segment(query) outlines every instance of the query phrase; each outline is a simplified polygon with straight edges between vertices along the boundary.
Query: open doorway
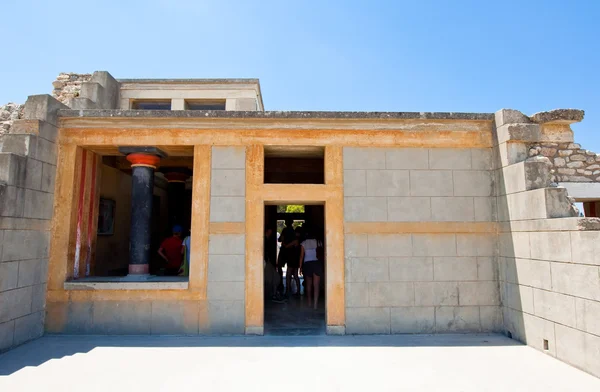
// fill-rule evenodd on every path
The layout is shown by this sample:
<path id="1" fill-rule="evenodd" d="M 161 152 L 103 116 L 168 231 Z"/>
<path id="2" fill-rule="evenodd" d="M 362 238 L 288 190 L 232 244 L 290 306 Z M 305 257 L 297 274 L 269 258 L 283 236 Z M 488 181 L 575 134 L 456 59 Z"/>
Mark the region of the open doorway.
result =
<path id="1" fill-rule="evenodd" d="M 264 320 L 265 334 L 278 335 L 317 335 L 325 333 L 325 321 L 326 283 L 325 268 L 326 258 L 323 251 L 325 247 L 324 236 L 325 230 L 324 205 L 265 205 L 265 234 L 271 233 L 270 237 L 265 237 L 264 251 L 265 256 L 264 309 Z M 299 267 L 301 254 L 305 254 L 302 263 L 302 271 Z"/>

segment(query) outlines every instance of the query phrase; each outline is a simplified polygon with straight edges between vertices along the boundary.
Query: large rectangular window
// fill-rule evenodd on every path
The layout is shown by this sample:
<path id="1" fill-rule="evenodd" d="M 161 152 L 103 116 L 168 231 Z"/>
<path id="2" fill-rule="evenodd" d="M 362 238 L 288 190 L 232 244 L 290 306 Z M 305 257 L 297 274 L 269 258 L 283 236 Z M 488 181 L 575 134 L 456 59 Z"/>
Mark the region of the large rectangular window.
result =
<path id="1" fill-rule="evenodd" d="M 292 184 L 324 184 L 324 147 L 320 146 L 265 146 L 264 153 L 264 182 L 269 183 Z"/>
<path id="2" fill-rule="evenodd" d="M 136 100 L 132 102 L 131 109 L 136 110 L 171 110 L 171 100 Z"/>
<path id="3" fill-rule="evenodd" d="M 185 110 L 225 110 L 226 106 L 226 100 L 185 100 Z"/>

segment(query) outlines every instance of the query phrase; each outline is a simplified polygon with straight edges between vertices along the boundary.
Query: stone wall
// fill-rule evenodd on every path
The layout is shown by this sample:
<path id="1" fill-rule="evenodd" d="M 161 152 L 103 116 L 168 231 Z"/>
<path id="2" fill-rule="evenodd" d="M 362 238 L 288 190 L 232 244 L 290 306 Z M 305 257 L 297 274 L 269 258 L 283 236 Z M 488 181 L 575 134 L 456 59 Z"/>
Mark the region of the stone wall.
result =
<path id="1" fill-rule="evenodd" d="M 24 105 L 12 103 L 8 103 L 8 104 L 0 106 L 0 135 L 7 133 L 9 133 L 13 125 L 14 121 L 19 119 L 23 117 Z"/>
<path id="2" fill-rule="evenodd" d="M 64 73 L 60 73 L 52 84 L 54 88 L 52 92 L 52 96 L 62 103 L 69 105 L 70 100 L 80 96 L 83 82 L 89 82 L 92 78 L 92 74 Z"/>
<path id="3" fill-rule="evenodd" d="M 529 157 L 540 156 L 548 157 L 553 166 L 551 180 L 553 182 L 595 182 L 600 181 L 600 155 L 588 150 L 582 149 L 580 145 L 575 143 L 554 143 L 545 142 L 533 144 L 529 146 Z"/>

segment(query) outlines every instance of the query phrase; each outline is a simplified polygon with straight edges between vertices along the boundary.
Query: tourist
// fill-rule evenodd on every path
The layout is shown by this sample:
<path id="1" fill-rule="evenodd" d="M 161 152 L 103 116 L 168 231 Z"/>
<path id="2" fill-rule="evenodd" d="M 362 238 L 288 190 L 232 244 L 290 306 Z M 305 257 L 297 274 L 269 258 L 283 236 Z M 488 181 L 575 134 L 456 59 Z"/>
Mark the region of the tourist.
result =
<path id="1" fill-rule="evenodd" d="M 296 238 L 296 234 L 293 228 L 293 219 L 288 218 L 284 221 L 286 226 L 283 230 L 279 239 L 282 245 L 279 254 L 277 265 L 282 274 L 283 267 L 287 264 L 286 281 L 285 293 L 284 295 L 288 297 L 291 296 L 291 278 L 290 269 L 293 269 L 296 264 L 296 260 L 291 260 L 296 257 L 296 256 L 294 247 L 298 245 Z"/>
<path id="2" fill-rule="evenodd" d="M 320 281 L 324 271 L 324 264 L 321 256 L 323 248 L 322 242 L 316 239 L 311 228 L 307 228 L 305 231 L 306 239 L 301 243 L 299 259 L 300 269 L 306 283 L 305 289 L 308 299 L 308 307 L 312 306 L 317 310 L 320 290 Z"/>
<path id="3" fill-rule="evenodd" d="M 181 235 L 183 230 L 181 226 L 175 225 L 172 230 L 173 234 L 171 237 L 165 239 L 161 244 L 158 253 L 166 262 L 165 271 L 165 275 L 174 276 L 178 274 L 182 260 L 182 244 Z"/>
<path id="4" fill-rule="evenodd" d="M 191 229 L 189 234 L 183 241 L 183 245 L 181 248 L 181 252 L 183 256 L 183 260 L 177 275 L 182 276 L 189 276 L 190 255 L 191 237 Z"/>
<path id="5" fill-rule="evenodd" d="M 264 240 L 264 248 L 263 252 L 264 256 L 264 272 L 266 296 L 271 298 L 272 301 L 280 303 L 284 301 L 281 295 L 278 291 L 278 287 L 280 283 L 281 279 L 277 270 L 276 262 L 277 263 L 276 257 L 277 259 L 276 237 L 272 228 L 268 227 L 265 231 Z"/>

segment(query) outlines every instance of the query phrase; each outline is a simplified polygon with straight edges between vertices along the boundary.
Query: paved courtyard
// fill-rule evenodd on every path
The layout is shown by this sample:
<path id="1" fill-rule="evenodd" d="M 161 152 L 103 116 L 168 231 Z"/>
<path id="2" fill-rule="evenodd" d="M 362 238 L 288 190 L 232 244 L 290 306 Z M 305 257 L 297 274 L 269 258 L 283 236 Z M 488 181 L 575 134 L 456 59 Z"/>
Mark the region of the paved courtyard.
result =
<path id="1" fill-rule="evenodd" d="M 0 391 L 146 391 L 305 391 L 309 390 L 350 391 L 600 391 L 600 380 L 530 348 L 498 335 L 442 335 L 432 336 L 347 336 L 341 337 L 319 336 L 211 337 L 158 337 L 56 336 L 48 336 L 22 346 L 0 356 Z"/>

